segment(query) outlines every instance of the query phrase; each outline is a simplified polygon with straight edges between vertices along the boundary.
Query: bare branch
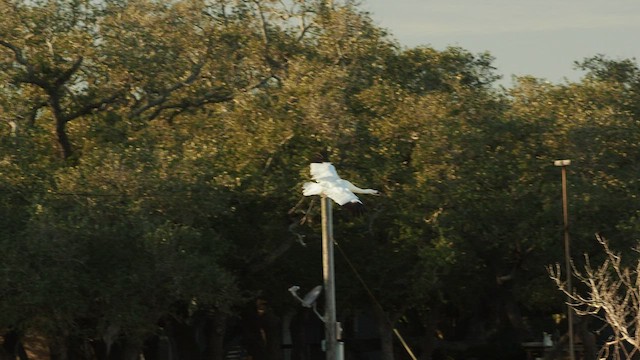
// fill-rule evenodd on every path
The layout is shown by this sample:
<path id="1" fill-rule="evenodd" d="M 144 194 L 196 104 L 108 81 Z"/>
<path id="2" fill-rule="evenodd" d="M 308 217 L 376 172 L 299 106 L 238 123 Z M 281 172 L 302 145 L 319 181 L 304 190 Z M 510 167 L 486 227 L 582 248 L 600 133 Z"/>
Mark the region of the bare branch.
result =
<path id="1" fill-rule="evenodd" d="M 569 305 L 573 307 L 577 314 L 593 316 L 603 320 L 614 334 L 606 342 L 599 353 L 606 358 L 619 359 L 631 358 L 640 352 L 640 295 L 639 278 L 640 260 L 633 269 L 623 266 L 621 256 L 610 248 L 606 240 L 596 235 L 597 240 L 603 247 L 606 257 L 600 266 L 594 267 L 586 254 L 584 270 L 580 271 L 573 266 L 573 276 L 586 287 L 586 294 L 569 293 L 565 283 L 561 279 L 561 269 L 559 264 L 547 268 L 550 277 L 558 287 L 569 299 Z"/>
<path id="2" fill-rule="evenodd" d="M 67 82 L 78 70 L 82 64 L 83 60 L 83 56 L 80 56 L 74 63 L 72 66 L 57 77 L 53 84 L 55 88 L 57 88 L 61 86 Z"/>
<path id="3" fill-rule="evenodd" d="M 92 111 L 113 103 L 120 97 L 121 93 L 122 92 L 118 92 L 110 96 L 97 101 L 86 104 L 79 109 L 65 116 L 63 120 L 67 122 L 87 114 L 91 113 Z"/>
<path id="4" fill-rule="evenodd" d="M 17 62 L 22 65 L 28 68 L 29 71 L 31 71 L 31 66 L 23 55 L 21 49 L 20 49 L 16 46 L 4 40 L 0 39 L 0 45 L 1 45 L 11 50 L 14 54 L 14 56 Z"/>
<path id="5" fill-rule="evenodd" d="M 137 108 L 130 112 L 129 117 L 132 118 L 139 117 L 145 112 L 166 102 L 172 93 L 195 82 L 198 78 L 204 65 L 204 61 L 193 65 L 188 77 L 184 80 L 177 82 L 163 91 L 161 95 L 154 99 L 149 101 L 144 105 Z M 147 119 L 154 119 L 164 110 L 176 106 L 165 106 L 155 110 L 153 114 Z"/>
<path id="6" fill-rule="evenodd" d="M 260 20 L 263 39 L 263 43 L 265 47 L 265 52 L 268 52 L 268 49 L 269 41 L 267 23 L 262 6 L 259 0 L 253 0 L 253 2 L 256 6 Z"/>

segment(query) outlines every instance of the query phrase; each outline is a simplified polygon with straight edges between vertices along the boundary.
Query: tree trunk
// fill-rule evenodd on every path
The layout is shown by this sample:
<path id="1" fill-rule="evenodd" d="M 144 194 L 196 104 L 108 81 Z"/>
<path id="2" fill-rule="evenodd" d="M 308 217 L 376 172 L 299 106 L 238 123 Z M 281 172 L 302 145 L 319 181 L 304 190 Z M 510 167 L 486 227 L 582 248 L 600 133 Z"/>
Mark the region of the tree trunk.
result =
<path id="1" fill-rule="evenodd" d="M 49 344 L 50 360 L 69 360 L 68 353 L 68 347 L 67 340 L 65 336 L 58 336 L 55 338 L 50 340 Z"/>
<path id="2" fill-rule="evenodd" d="M 596 360 L 596 355 L 598 351 L 596 343 L 595 335 L 588 329 L 589 319 L 585 316 L 581 316 L 578 321 L 576 329 L 577 335 L 582 341 L 583 347 L 583 360 Z"/>
<path id="3" fill-rule="evenodd" d="M 525 322 L 522 316 L 519 304 L 516 301 L 511 291 L 507 290 L 502 294 L 503 300 L 503 308 L 504 314 L 508 320 L 510 325 L 514 330 L 514 336 L 517 342 L 519 343 L 532 335 Z"/>
<path id="4" fill-rule="evenodd" d="M 61 148 L 61 154 L 64 159 L 68 159 L 72 154 L 72 147 L 70 141 L 66 132 L 66 123 L 61 120 L 57 120 L 56 127 L 56 132 L 57 140 Z"/>
<path id="5" fill-rule="evenodd" d="M 224 339 L 226 331 L 226 322 L 227 318 L 226 314 L 216 311 L 209 321 L 211 328 L 207 335 L 207 347 L 205 359 L 212 360 L 223 360 L 225 355 L 224 352 Z"/>
<path id="6" fill-rule="evenodd" d="M 374 311 L 376 318 L 380 340 L 381 350 L 381 360 L 394 360 L 393 333 L 393 326 L 391 317 L 386 315 L 388 314 L 378 307 L 374 307 Z"/>
<path id="7" fill-rule="evenodd" d="M 3 342 L 0 348 L 0 360 L 6 359 L 11 360 L 19 359 L 20 360 L 28 360 L 28 357 L 24 348 L 21 341 L 20 336 L 17 331 L 9 331 L 3 335 Z"/>
<path id="8" fill-rule="evenodd" d="M 141 348 L 139 345 L 127 342 L 123 345 L 122 358 L 121 356 L 122 360 L 137 360 L 140 358 Z"/>
<path id="9" fill-rule="evenodd" d="M 63 159 L 69 158 L 72 154 L 72 149 L 70 141 L 66 131 L 66 125 L 69 119 L 65 117 L 61 104 L 61 89 L 56 88 L 46 90 L 49 96 L 49 102 L 56 124 L 55 128 L 57 141 L 60 146 Z"/>
<path id="10" fill-rule="evenodd" d="M 436 350 L 436 336 L 435 336 L 439 319 L 440 318 L 441 304 L 437 304 L 432 307 L 428 313 L 427 317 L 423 321 L 425 328 L 425 333 L 421 345 L 421 350 L 420 360 L 427 360 L 432 359 L 434 351 Z"/>

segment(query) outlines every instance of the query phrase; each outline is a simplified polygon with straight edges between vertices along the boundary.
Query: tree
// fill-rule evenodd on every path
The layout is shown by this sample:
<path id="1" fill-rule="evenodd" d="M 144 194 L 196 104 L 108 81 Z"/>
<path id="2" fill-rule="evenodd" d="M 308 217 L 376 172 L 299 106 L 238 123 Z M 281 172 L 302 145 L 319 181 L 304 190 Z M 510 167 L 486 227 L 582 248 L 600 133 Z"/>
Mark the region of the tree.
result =
<path id="1" fill-rule="evenodd" d="M 599 80 L 589 77 L 581 83 L 561 85 L 544 84 L 533 79 L 521 79 L 520 86 L 515 88 L 515 101 L 509 114 L 535 126 L 532 130 L 533 137 L 542 136 L 538 143 L 544 146 L 531 145 L 535 153 L 549 168 L 553 159 L 572 158 L 572 165 L 569 169 L 569 208 L 573 259 L 580 267 L 581 259 L 574 256 L 577 252 L 587 253 L 594 259 L 600 259 L 601 249 L 589 241 L 593 233 L 600 233 L 611 238 L 616 247 L 623 248 L 634 245 L 627 240 L 627 230 L 633 232 L 633 226 L 628 227 L 629 221 L 634 221 L 637 211 L 632 204 L 635 180 L 633 166 L 636 150 L 633 145 L 637 134 L 636 118 L 630 110 L 633 103 L 629 90 L 614 81 Z M 560 246 L 548 243 L 541 250 L 548 251 L 544 259 L 561 258 Z M 549 200 L 553 198 L 549 185 L 540 188 L 549 194 L 546 203 L 549 210 L 553 209 Z M 550 171 L 543 179 L 548 184 L 558 183 L 557 169 L 553 178 L 549 177 Z M 589 348 L 588 329 L 581 326 L 583 340 Z M 556 219 L 560 218 L 560 211 L 555 205 Z M 578 323 L 584 326 L 586 321 Z M 557 198 L 560 190 L 556 190 Z"/>
<path id="2" fill-rule="evenodd" d="M 120 89 L 106 88 L 104 75 L 95 71 L 101 64 L 96 58 L 95 44 L 98 40 L 96 34 L 97 22 L 95 5 L 88 1 L 83 4 L 49 1 L 38 4 L 28 5 L 19 1 L 3 1 L 0 8 L 10 21 L 3 22 L 0 32 L 0 45 L 3 51 L 2 69 L 9 73 L 16 90 L 24 95 L 31 95 L 25 111 L 33 115 L 22 114 L 22 118 L 33 119 L 38 110 L 47 106 L 55 123 L 55 133 L 63 158 L 69 158 L 72 153 L 71 142 L 68 135 L 67 124 L 96 110 L 114 103 L 118 98 Z M 27 126 L 21 123 L 15 126 Z"/>
<path id="3" fill-rule="evenodd" d="M 432 48 L 424 47 L 405 49 L 395 56 L 389 58 L 387 64 L 390 78 L 394 79 L 397 84 L 409 92 L 420 95 L 432 91 L 453 91 L 459 86 L 464 86 L 472 88 L 480 88 L 489 87 L 501 77 L 493 73 L 495 69 L 492 65 L 493 57 L 487 52 L 475 55 L 459 47 L 449 47 L 442 51 L 438 51 Z"/>
<path id="4" fill-rule="evenodd" d="M 0 9 L 11 21 L 3 22 L 0 32 L 2 66 L 12 83 L 10 91 L 19 92 L 25 104 L 19 118 L 33 120 L 37 117 L 51 117 L 55 124 L 55 133 L 63 158 L 69 158 L 73 152 L 68 126 L 97 112 L 105 113 L 110 121 L 141 122 L 157 119 L 172 121 L 175 117 L 211 104 L 229 102 L 238 94 L 256 90 L 275 80 L 282 69 L 280 54 L 271 49 L 282 45 L 275 39 L 270 39 L 271 28 L 265 22 L 271 9 L 263 9 L 260 2 L 241 2 L 239 6 L 227 7 L 223 3 L 208 5 L 198 1 L 184 1 L 167 4 L 141 0 L 108 3 L 46 1 L 30 3 L 8 0 L 3 2 Z M 17 126 L 28 126 L 22 120 L 20 124 L 14 121 Z M 47 114 L 38 114 L 46 108 Z"/>
<path id="5" fill-rule="evenodd" d="M 63 168 L 57 175 L 55 183 L 33 203 L 31 219 L 8 249 L 21 254 L 22 262 L 17 256 L 9 268 L 16 275 L 11 282 L 19 285 L 6 300 L 8 306 L 22 309 L 13 318 L 5 319 L 6 323 L 23 330 L 33 329 L 52 341 L 53 355 L 64 358 L 85 348 L 83 344 L 95 344 L 97 356 L 109 356 L 108 349 L 116 347 L 137 353 L 146 339 L 157 332 L 159 326 L 166 331 L 170 319 L 187 320 L 183 312 L 189 308 L 227 313 L 238 297 L 233 276 L 223 268 L 221 258 L 225 256 L 225 239 L 215 232 L 215 223 L 209 218 L 227 210 L 224 186 L 215 190 L 206 174 L 190 171 L 190 176 L 175 162 L 167 161 L 165 152 L 124 146 L 86 155 L 75 168 Z"/>
<path id="6" fill-rule="evenodd" d="M 299 186 L 308 178 L 309 155 L 325 148 L 344 176 L 383 191 L 381 198 L 366 199 L 370 212 L 358 219 L 336 209 L 336 240 L 377 299 L 370 301 L 346 262 L 336 261 L 344 281 L 338 281 L 341 315 L 346 316 L 375 308 L 386 359 L 393 357 L 393 327 L 410 327 L 426 346 L 422 357 L 428 357 L 436 343 L 436 329 L 446 341 L 490 341 L 514 334 L 511 346 L 530 332 L 524 315 L 556 313 L 562 304 L 543 267 L 562 253 L 556 243 L 559 220 L 558 181 L 552 159 L 572 157 L 570 191 L 578 249 L 597 252 L 585 239 L 598 229 L 616 242 L 636 238 L 638 214 L 632 203 L 637 189 L 637 71 L 632 62 L 608 62 L 600 58 L 584 64 L 593 71 L 581 83 L 553 85 L 525 77 L 508 93 L 491 88 L 495 77 L 489 54 L 471 54 L 457 47 L 439 51 L 425 47 L 404 50 L 352 2 L 309 0 L 283 3 L 269 0 L 216 1 L 184 0 L 168 2 L 133 0 L 106 2 L 6 1 L 0 5 L 7 18 L 0 26 L 0 192 L 0 244 L 7 259 L 0 267 L 0 329 L 35 331 L 52 339 L 58 357 L 132 357 L 153 342 L 172 347 L 182 357 L 221 358 L 225 320 L 232 320 L 258 297 L 267 297 L 277 314 L 288 314 L 294 305 L 285 290 L 294 282 L 308 288 L 318 283 L 320 258 L 317 202 L 302 197 Z M 51 146 L 61 148 L 65 162 L 51 155 Z M 206 341 L 191 344 L 196 334 L 205 334 Z"/>
<path id="7" fill-rule="evenodd" d="M 640 263 L 633 264 L 637 256 L 632 259 L 623 259 L 621 254 L 610 248 L 607 240 L 598 235 L 596 238 L 605 253 L 605 258 L 600 265 L 592 265 L 590 257 L 585 254 L 585 260 L 584 271 L 572 266 L 572 276 L 578 280 L 579 286 L 570 291 L 562 277 L 562 273 L 559 265 L 547 268 L 551 277 L 561 291 L 569 297 L 569 304 L 580 316 L 594 317 L 602 322 L 603 326 L 597 332 L 603 340 L 603 344 L 596 358 L 619 359 L 627 359 L 634 358 L 640 351 L 640 341 L 638 331 L 638 313 L 640 297 L 638 287 Z"/>

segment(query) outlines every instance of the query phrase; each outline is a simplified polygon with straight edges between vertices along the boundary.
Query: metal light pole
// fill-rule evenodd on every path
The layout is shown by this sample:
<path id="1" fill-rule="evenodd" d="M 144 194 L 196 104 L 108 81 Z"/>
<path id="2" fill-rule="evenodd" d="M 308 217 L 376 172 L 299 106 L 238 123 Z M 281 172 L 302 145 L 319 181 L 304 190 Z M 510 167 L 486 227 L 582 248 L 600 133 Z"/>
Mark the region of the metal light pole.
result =
<path id="1" fill-rule="evenodd" d="M 325 311 L 324 316 L 325 330 L 326 360 L 338 360 L 337 341 L 336 304 L 335 299 L 335 287 L 334 258 L 332 208 L 331 199 L 326 196 L 322 195 L 321 200 L 322 226 L 322 251 L 323 273 L 323 283 L 325 294 Z"/>
<path id="2" fill-rule="evenodd" d="M 565 264 L 567 276 L 567 290 L 570 295 L 572 291 L 572 274 L 570 256 L 570 249 L 569 228 L 568 217 L 567 192 L 566 167 L 570 165 L 571 161 L 569 160 L 557 160 L 553 162 L 555 166 L 561 167 L 562 185 L 563 220 L 564 224 L 564 240 L 565 260 Z M 574 343 L 573 318 L 573 308 L 567 303 L 568 334 L 569 338 L 569 356 L 570 360 L 575 360 Z"/>

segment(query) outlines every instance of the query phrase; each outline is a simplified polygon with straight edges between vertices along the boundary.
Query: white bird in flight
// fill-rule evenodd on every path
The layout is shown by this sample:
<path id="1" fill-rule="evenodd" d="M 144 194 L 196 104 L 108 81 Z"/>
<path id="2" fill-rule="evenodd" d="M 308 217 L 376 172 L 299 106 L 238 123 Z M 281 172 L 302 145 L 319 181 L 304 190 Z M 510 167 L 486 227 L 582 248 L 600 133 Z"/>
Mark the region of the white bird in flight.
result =
<path id="1" fill-rule="evenodd" d="M 340 178 L 331 162 L 310 163 L 310 173 L 312 178 L 316 182 L 305 182 L 303 185 L 303 196 L 323 195 L 328 197 L 341 206 L 351 206 L 356 208 L 360 212 L 363 206 L 362 203 L 355 194 L 365 194 L 378 195 L 379 191 L 372 189 L 363 189 L 356 186 L 346 180 Z"/>

